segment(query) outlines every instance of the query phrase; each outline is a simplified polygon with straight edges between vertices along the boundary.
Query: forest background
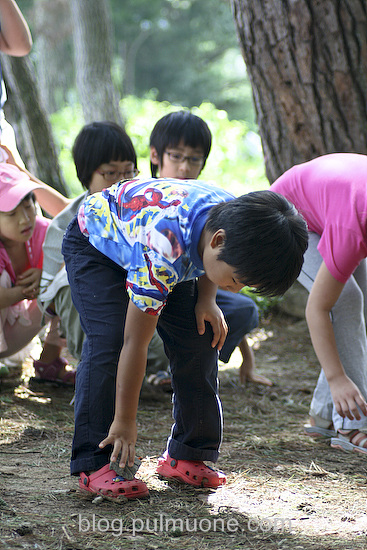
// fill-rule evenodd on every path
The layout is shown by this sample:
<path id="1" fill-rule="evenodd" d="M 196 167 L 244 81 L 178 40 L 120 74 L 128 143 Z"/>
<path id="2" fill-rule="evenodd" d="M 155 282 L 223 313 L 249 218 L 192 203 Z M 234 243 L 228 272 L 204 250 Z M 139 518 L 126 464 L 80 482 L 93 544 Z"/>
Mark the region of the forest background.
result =
<path id="1" fill-rule="evenodd" d="M 108 28 L 95 22 L 96 32 L 83 32 L 79 25 L 85 23 L 86 16 L 79 10 L 86 5 L 92 18 L 94 0 L 83 2 L 71 0 L 19 0 L 19 5 L 31 29 L 34 44 L 29 57 L 41 107 L 50 123 L 61 174 L 68 195 L 75 196 L 81 192 L 72 161 L 71 150 L 75 137 L 88 118 L 83 110 L 81 99 L 86 76 L 80 85 L 80 69 L 85 61 L 78 47 L 96 56 L 95 62 L 89 58 L 90 65 L 97 67 L 99 51 L 96 45 L 105 31 L 110 45 L 111 79 L 117 97 L 119 113 L 115 120 L 121 119 L 136 148 L 141 176 L 149 176 L 149 136 L 156 120 L 174 109 L 188 108 L 206 120 L 213 134 L 213 149 L 201 178 L 214 182 L 237 195 L 267 186 L 260 140 L 255 119 L 251 88 L 237 38 L 230 2 L 223 0 L 103 0 Z M 42 178 L 42 162 L 32 166 L 32 154 L 27 150 L 26 129 L 16 101 L 17 90 L 13 91 L 4 71 L 9 97 L 5 114 L 15 129 L 19 148 L 28 168 Z M 97 96 L 109 77 L 100 72 L 91 84 Z M 103 115 L 96 113 L 96 119 L 102 119 Z M 80 39 L 87 43 L 80 46 Z"/>

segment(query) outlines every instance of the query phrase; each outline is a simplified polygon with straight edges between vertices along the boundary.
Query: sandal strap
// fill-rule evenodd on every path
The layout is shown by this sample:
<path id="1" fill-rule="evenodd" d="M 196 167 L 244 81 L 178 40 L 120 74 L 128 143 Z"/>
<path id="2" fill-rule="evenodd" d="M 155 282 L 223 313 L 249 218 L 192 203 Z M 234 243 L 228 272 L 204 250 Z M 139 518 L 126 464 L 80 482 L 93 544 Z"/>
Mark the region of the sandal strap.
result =
<path id="1" fill-rule="evenodd" d="M 145 483 L 141 480 L 135 478 L 129 481 L 119 475 L 107 464 L 89 476 L 81 471 L 79 478 L 79 486 L 81 490 L 87 491 L 93 494 L 97 494 L 116 499 L 123 497 L 126 497 L 127 499 L 140 498 L 148 496 L 149 492 Z"/>
<path id="2" fill-rule="evenodd" d="M 357 429 L 354 429 L 350 430 L 342 430 L 344 431 L 339 430 L 339 434 L 345 438 L 352 444 L 358 447 L 365 448 L 367 448 L 367 434 Z"/>
<path id="3" fill-rule="evenodd" d="M 75 382 L 75 378 L 76 370 L 66 371 L 62 377 L 59 376 L 61 371 L 63 371 L 68 364 L 68 363 L 63 357 L 59 357 L 50 363 L 45 363 L 36 359 L 33 363 L 35 371 L 39 376 L 39 378 L 46 380 L 58 382 L 62 382 L 69 385 L 73 385 Z"/>
<path id="4" fill-rule="evenodd" d="M 163 477 L 170 479 L 174 479 L 198 487 L 209 487 L 216 488 L 226 483 L 226 477 L 224 473 L 216 470 L 208 466 L 202 461 L 198 461 L 180 460 L 171 458 L 166 451 L 162 457 L 158 461 L 157 473 Z"/>

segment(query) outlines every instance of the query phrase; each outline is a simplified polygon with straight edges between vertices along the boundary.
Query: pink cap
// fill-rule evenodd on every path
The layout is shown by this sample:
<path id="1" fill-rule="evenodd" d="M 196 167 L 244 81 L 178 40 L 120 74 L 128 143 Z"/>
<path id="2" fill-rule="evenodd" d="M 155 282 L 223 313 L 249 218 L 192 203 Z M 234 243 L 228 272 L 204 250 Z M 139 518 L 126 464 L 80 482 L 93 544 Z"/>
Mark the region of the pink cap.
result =
<path id="1" fill-rule="evenodd" d="M 34 182 L 29 179 L 28 175 L 23 172 L 15 166 L 2 162 L 0 164 L 0 211 L 5 212 L 12 211 L 23 200 L 25 196 L 32 192 L 34 189 L 41 188 L 41 185 Z"/>

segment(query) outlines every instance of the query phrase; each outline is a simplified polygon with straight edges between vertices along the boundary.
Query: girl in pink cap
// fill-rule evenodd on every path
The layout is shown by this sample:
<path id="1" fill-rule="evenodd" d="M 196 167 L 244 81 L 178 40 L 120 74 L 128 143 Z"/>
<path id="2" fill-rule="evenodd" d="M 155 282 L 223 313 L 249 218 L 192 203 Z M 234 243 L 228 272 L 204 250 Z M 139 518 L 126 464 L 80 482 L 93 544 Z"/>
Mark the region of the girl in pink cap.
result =
<path id="1" fill-rule="evenodd" d="M 55 191 L 44 184 L 31 181 L 27 174 L 10 164 L 0 163 L 0 359 L 8 357 L 23 349 L 42 329 L 42 314 L 37 305 L 36 299 L 39 291 L 43 254 L 42 246 L 50 220 L 37 215 L 35 197 L 39 200 L 41 206 L 48 210 L 55 210 L 55 203 L 61 204 L 60 197 L 55 198 Z M 63 342 L 58 333 L 58 317 L 52 317 L 40 359 L 34 362 L 36 378 L 74 386 L 75 372 L 60 355 Z"/>

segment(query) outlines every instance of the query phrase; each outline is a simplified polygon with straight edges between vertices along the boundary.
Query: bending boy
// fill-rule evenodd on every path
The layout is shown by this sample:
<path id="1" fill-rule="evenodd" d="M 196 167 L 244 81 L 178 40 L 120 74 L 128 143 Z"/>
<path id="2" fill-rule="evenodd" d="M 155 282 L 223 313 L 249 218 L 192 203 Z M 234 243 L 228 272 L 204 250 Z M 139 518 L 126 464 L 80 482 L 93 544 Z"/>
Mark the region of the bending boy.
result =
<path id="1" fill-rule="evenodd" d="M 219 188 L 201 182 L 152 178 L 120 183 L 87 198 L 67 230 L 63 242 L 63 250 L 73 301 L 79 313 L 86 340 L 77 373 L 75 405 L 75 430 L 70 471 L 79 477 L 79 487 L 92 493 L 107 493 L 112 497 L 124 496 L 134 498 L 148 494 L 147 486 L 139 478 L 128 481 L 109 469 L 109 456 L 114 462 L 121 451 L 120 466 L 134 462 L 137 435 L 136 420 L 140 388 L 144 376 L 148 345 L 156 327 L 166 346 L 172 373 L 174 422 L 166 451 L 159 461 L 157 472 L 166 478 L 176 478 L 194 486 L 217 487 L 225 482 L 225 475 L 206 466 L 204 461 L 217 461 L 222 434 L 222 410 L 217 391 L 218 352 L 222 347 L 226 333 L 224 318 L 215 301 L 217 285 L 236 293 L 245 285 L 255 286 L 258 292 L 273 295 L 284 293 L 299 275 L 307 245 L 307 228 L 303 219 L 286 199 L 269 191 L 256 192 L 237 198 Z"/>

